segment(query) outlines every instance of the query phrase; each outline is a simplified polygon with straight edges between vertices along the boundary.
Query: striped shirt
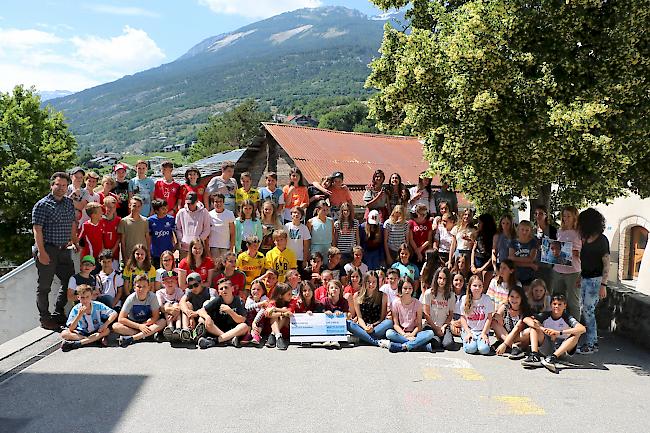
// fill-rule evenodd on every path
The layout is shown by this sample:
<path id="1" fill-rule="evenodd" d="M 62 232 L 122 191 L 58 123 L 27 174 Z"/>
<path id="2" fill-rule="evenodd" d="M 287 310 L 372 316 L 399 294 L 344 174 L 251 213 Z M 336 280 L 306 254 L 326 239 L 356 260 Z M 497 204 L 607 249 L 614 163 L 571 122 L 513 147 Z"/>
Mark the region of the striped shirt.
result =
<path id="1" fill-rule="evenodd" d="M 398 223 L 393 223 L 389 218 L 384 224 L 385 234 L 388 238 L 387 240 L 388 246 L 391 251 L 397 251 L 402 243 L 405 243 L 407 238 L 408 226 L 407 222 L 403 221 Z"/>
<path id="2" fill-rule="evenodd" d="M 71 235 L 72 225 L 76 218 L 74 206 L 72 199 L 64 197 L 60 201 L 55 200 L 54 196 L 50 193 L 35 204 L 32 211 L 32 225 L 42 226 L 44 243 L 53 245 L 60 247 L 67 245 L 71 240 Z"/>
<path id="3" fill-rule="evenodd" d="M 359 224 L 358 220 L 354 219 L 353 226 L 351 229 L 348 222 L 344 222 L 340 220 L 336 221 L 334 226 L 337 239 L 337 248 L 339 248 L 340 252 L 344 254 L 352 254 L 352 249 L 356 244 L 357 235 L 359 228 Z"/>

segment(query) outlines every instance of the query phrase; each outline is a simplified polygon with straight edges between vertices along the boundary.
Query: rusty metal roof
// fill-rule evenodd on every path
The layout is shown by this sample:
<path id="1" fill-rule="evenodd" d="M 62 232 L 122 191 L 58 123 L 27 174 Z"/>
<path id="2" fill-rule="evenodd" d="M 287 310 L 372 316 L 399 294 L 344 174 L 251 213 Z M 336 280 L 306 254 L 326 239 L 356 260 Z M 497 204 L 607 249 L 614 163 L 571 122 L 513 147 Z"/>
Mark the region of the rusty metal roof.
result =
<path id="1" fill-rule="evenodd" d="M 387 180 L 392 173 L 399 173 L 404 183 L 412 185 L 417 184 L 419 174 L 428 168 L 428 163 L 423 157 L 422 145 L 417 138 L 374 134 L 335 131 L 287 124 L 263 123 L 266 129 L 294 161 L 308 182 L 320 181 L 322 177 L 328 176 L 337 171 L 342 171 L 346 185 L 365 185 L 369 183 L 375 170 L 382 169 L 386 175 Z M 433 179 L 433 185 L 439 185 L 439 177 Z"/>

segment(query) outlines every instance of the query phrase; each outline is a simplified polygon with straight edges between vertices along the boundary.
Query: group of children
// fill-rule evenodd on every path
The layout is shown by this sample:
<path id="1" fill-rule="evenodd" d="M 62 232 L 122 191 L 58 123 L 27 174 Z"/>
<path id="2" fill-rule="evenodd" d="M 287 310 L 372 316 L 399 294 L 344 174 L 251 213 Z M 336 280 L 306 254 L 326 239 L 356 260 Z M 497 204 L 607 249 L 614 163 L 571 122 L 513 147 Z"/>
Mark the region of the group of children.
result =
<path id="1" fill-rule="evenodd" d="M 406 190 L 399 176 L 391 175 L 389 185 L 383 186 L 383 173 L 377 170 L 365 193 L 366 211 L 362 223 L 356 218 L 351 196 L 340 171 L 307 187 L 299 169 L 291 169 L 289 185 L 279 189 L 275 172 L 266 175 L 266 188 L 253 188 L 250 173 L 241 174 L 241 189 L 234 178 L 234 164 L 224 163 L 221 174 L 202 187 L 198 170 L 191 167 L 185 174 L 186 184 L 180 185 L 171 178 L 172 163 L 162 163 L 163 180 L 154 181 L 146 177 L 146 161 L 136 163 L 137 176 L 126 183 L 124 164 L 115 166 L 116 178 L 104 177 L 100 192 L 93 197 L 96 174 L 72 172 L 71 196 L 80 211 L 81 271 L 69 280 L 68 300 L 75 302 L 62 335 L 64 352 L 106 338 L 110 329 L 118 335 L 120 347 L 148 337 L 161 341 L 192 343 L 204 348 L 225 344 L 276 347 L 283 350 L 289 346 L 289 318 L 296 313 L 322 312 L 346 316 L 349 333 L 365 343 L 395 351 L 450 349 L 458 336 L 466 353 L 507 354 L 529 368 L 542 365 L 555 372 L 558 357 L 575 351 L 586 328 L 575 319 L 588 308 L 573 301 L 577 284 L 565 283 L 580 271 L 580 240 L 576 208 L 564 208 L 560 235 L 524 220 L 515 228 L 512 218 L 504 214 L 498 224 L 487 213 L 476 218 L 470 208 L 457 215 L 455 197 L 445 188 L 433 194 L 429 179 L 423 173 L 417 186 Z M 545 276 L 538 258 L 539 238 L 549 236 L 573 240 L 573 265 L 557 265 Z M 595 328 L 578 352 L 588 354 L 598 349 Z M 80 180 L 86 179 L 86 194 L 80 193 Z M 498 342 L 490 344 L 491 333 Z"/>

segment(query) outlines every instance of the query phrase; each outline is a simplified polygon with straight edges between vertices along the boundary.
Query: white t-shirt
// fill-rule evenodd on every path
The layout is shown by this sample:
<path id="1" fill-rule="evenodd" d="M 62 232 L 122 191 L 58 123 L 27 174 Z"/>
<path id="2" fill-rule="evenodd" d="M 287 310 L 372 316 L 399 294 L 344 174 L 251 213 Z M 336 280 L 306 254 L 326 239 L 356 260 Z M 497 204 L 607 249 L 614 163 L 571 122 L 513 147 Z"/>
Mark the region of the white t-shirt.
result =
<path id="1" fill-rule="evenodd" d="M 443 290 L 439 290 L 436 297 L 433 296 L 431 289 L 427 289 L 422 296 L 422 303 L 425 305 L 429 305 L 430 309 L 430 315 L 433 322 L 438 326 L 442 326 L 445 322 L 450 312 L 453 314 L 455 305 L 455 300 L 453 296 L 449 299 L 444 299 Z"/>
<path id="2" fill-rule="evenodd" d="M 108 275 L 101 270 L 98 275 L 98 281 L 102 284 L 99 288 L 102 295 L 108 295 L 114 297 L 116 296 L 118 288 L 124 286 L 124 281 L 122 275 L 117 273 L 114 271 Z"/>
<path id="3" fill-rule="evenodd" d="M 309 230 L 304 223 L 296 226 L 290 221 L 284 225 L 288 235 L 288 248 L 292 250 L 296 255 L 296 260 L 304 260 L 303 241 L 311 239 L 311 235 Z"/>
<path id="4" fill-rule="evenodd" d="M 230 235 L 229 224 L 235 222 L 235 217 L 233 212 L 227 209 L 220 213 L 219 213 L 213 208 L 209 213 L 211 220 L 211 231 L 209 241 L 209 246 L 212 248 L 231 248 L 230 241 Z"/>
<path id="5" fill-rule="evenodd" d="M 469 312 L 466 312 L 464 308 L 467 294 L 461 298 L 460 309 L 461 315 L 465 317 L 471 330 L 481 332 L 483 329 L 490 314 L 494 312 L 494 302 L 485 294 L 483 294 L 480 299 L 472 301 L 472 303 Z"/>
<path id="6" fill-rule="evenodd" d="M 469 237 L 473 237 L 473 236 L 477 229 L 471 227 L 461 228 L 457 226 L 452 229 L 451 233 L 456 236 L 457 244 L 457 250 L 470 250 L 472 246 L 472 240 L 468 240 L 464 238 L 465 236 Z"/>
<path id="7" fill-rule="evenodd" d="M 437 229 L 435 235 L 435 239 L 438 243 L 438 250 L 441 252 L 446 253 L 450 252 L 451 245 L 452 241 L 452 235 L 444 226 L 444 224 L 440 224 Z"/>
<path id="8" fill-rule="evenodd" d="M 386 293 L 388 296 L 388 305 L 392 305 L 393 301 L 399 297 L 397 287 L 396 289 L 392 289 L 390 285 L 391 284 L 384 284 L 380 289 L 381 293 Z"/>
<path id="9" fill-rule="evenodd" d="M 360 270 L 362 276 L 366 274 L 368 271 L 368 266 L 364 263 L 362 262 L 360 266 L 358 268 L 352 264 L 352 261 L 344 266 L 344 269 L 347 275 L 348 274 L 353 271 L 352 270 L 356 268 Z"/>

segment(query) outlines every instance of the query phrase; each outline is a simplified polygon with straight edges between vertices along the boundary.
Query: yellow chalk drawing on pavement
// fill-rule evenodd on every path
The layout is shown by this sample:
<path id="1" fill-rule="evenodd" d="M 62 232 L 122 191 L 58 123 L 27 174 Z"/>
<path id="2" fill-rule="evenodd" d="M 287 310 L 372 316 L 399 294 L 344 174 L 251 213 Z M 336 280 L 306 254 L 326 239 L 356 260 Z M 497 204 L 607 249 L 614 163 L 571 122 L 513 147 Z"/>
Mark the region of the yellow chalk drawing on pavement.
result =
<path id="1" fill-rule="evenodd" d="M 481 375 L 478 371 L 472 368 L 457 368 L 453 370 L 464 380 L 469 381 L 484 381 L 485 377 Z"/>
<path id="2" fill-rule="evenodd" d="M 545 410 L 538 405 L 528 397 L 520 396 L 493 396 L 492 399 L 505 404 L 504 412 L 508 414 L 521 415 L 546 415 Z"/>

